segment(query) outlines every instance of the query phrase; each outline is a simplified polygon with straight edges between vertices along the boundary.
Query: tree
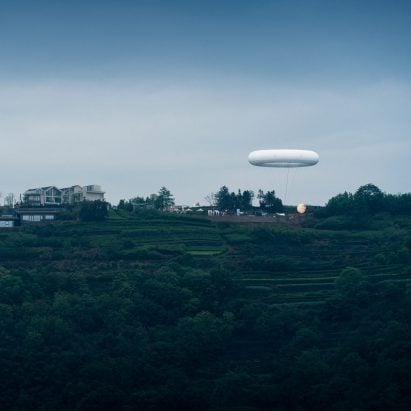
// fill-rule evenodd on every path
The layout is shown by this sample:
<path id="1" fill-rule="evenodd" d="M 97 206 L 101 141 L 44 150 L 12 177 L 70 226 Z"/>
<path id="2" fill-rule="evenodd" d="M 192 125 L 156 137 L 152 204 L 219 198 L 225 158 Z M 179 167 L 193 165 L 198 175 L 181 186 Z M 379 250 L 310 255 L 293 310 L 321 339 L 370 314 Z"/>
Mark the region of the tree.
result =
<path id="1" fill-rule="evenodd" d="M 358 189 L 354 195 L 354 199 L 356 207 L 363 208 L 367 212 L 372 214 L 379 211 L 383 211 L 384 207 L 384 195 L 382 191 L 376 186 L 372 184 L 366 184 Z"/>
<path id="2" fill-rule="evenodd" d="M 250 190 L 246 190 L 242 193 L 240 188 L 237 192 L 230 192 L 226 186 L 222 186 L 218 192 L 214 196 L 215 203 L 218 208 L 222 210 L 233 211 L 237 209 L 245 210 L 246 211 L 252 209 L 252 200 L 254 197 L 254 193 Z"/>
<path id="3" fill-rule="evenodd" d="M 394 214 L 411 214 L 411 193 L 407 193 L 405 194 L 401 194 L 395 195 L 389 194 L 385 194 L 384 199 L 385 206 L 386 210 Z"/>
<path id="4" fill-rule="evenodd" d="M 108 203 L 100 200 L 94 201 L 83 201 L 80 207 L 79 217 L 81 221 L 104 221 L 108 214 Z"/>
<path id="5" fill-rule="evenodd" d="M 267 211 L 271 213 L 283 211 L 283 205 L 281 200 L 275 196 L 275 191 L 273 190 L 266 193 L 259 189 L 257 198 L 258 197 L 260 201 L 260 208 Z"/>
<path id="6" fill-rule="evenodd" d="M 206 196 L 205 199 L 210 206 L 210 207 L 214 207 L 216 204 L 216 197 L 215 193 L 212 192 Z"/>
<path id="7" fill-rule="evenodd" d="M 360 291 L 364 290 L 368 284 L 366 275 L 365 277 L 360 269 L 352 267 L 348 267 L 343 269 L 340 274 L 335 283 L 338 291 L 344 295 L 351 295 L 356 294 Z"/>
<path id="8" fill-rule="evenodd" d="M 230 195 L 229 190 L 226 186 L 222 186 L 216 194 L 215 196 L 216 202 L 216 206 L 221 210 L 230 210 L 233 208 L 232 205 L 232 199 Z"/>
<path id="9" fill-rule="evenodd" d="M 353 194 L 345 192 L 343 194 L 339 194 L 331 198 L 327 203 L 325 208 L 326 212 L 326 215 L 344 215 L 349 214 L 353 207 Z"/>
<path id="10" fill-rule="evenodd" d="M 9 207 L 13 207 L 14 205 L 14 197 L 15 199 L 14 193 L 9 193 L 5 196 L 4 201 L 4 205 Z"/>
<path id="11" fill-rule="evenodd" d="M 156 208 L 159 209 L 163 210 L 163 211 L 168 209 L 173 205 L 175 204 L 173 195 L 171 193 L 167 188 L 163 186 L 160 189 L 154 203 Z"/>
<path id="12" fill-rule="evenodd" d="M 250 190 L 244 190 L 242 194 L 241 203 L 241 208 L 247 211 L 248 210 L 252 209 L 252 201 L 254 197 L 254 192 Z"/>
<path id="13" fill-rule="evenodd" d="M 230 195 L 230 199 L 231 205 L 230 209 L 234 211 L 235 210 L 239 208 L 240 208 L 240 201 L 239 201 L 241 198 L 241 192 L 242 191 L 238 190 L 238 194 L 236 196 L 235 192 L 231 192 Z"/>

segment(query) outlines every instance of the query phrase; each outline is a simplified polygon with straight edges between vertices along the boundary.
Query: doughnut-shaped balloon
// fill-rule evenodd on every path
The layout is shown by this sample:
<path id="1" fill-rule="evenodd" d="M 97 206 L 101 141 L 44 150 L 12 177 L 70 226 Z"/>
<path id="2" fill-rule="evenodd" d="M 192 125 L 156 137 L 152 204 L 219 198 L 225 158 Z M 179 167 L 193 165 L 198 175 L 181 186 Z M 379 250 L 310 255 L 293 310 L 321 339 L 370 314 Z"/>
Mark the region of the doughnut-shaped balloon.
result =
<path id="1" fill-rule="evenodd" d="M 303 167 L 312 166 L 318 163 L 319 160 L 319 156 L 316 152 L 308 150 L 290 149 L 272 149 L 268 150 L 259 150 L 251 152 L 248 157 L 249 163 L 255 166 L 270 167 L 283 167 L 287 168 L 294 167 Z"/>

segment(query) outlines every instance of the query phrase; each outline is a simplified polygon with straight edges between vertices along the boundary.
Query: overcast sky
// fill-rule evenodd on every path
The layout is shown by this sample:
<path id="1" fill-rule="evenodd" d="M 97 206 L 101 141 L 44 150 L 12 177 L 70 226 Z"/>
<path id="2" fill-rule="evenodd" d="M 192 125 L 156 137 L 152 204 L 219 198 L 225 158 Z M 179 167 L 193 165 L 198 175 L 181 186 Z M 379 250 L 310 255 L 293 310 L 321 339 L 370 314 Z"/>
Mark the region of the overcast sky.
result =
<path id="1" fill-rule="evenodd" d="M 391 193 L 411 192 L 411 1 L 283 1 L 255 0 L 182 1 L 0 0 L 0 131 L 1 153 L 0 192 L 20 194 L 29 188 L 51 185 L 59 186 L 101 184 L 109 202 L 155 193 L 163 185 L 170 189 L 179 204 L 206 203 L 204 197 L 226 184 L 230 189 L 274 190 L 284 199 L 287 170 L 252 167 L 247 160 L 249 152 L 256 149 L 281 148 L 313 149 L 319 153 L 320 161 L 317 166 L 290 171 L 286 203 L 323 204 L 332 196 L 370 182 Z"/>

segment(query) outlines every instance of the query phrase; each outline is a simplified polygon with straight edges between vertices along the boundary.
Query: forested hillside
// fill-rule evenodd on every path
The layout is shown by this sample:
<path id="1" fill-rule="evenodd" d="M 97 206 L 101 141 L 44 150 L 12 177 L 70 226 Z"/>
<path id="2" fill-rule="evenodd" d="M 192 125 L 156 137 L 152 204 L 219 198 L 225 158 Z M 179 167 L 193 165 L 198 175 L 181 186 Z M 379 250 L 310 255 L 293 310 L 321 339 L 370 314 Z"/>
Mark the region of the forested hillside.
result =
<path id="1" fill-rule="evenodd" d="M 2 409 L 23 410 L 184 410 L 411 410 L 411 290 L 408 285 L 411 278 L 411 216 L 403 213 L 374 215 L 360 230 L 350 221 L 322 212 L 316 217 L 302 219 L 300 225 L 215 223 L 206 218 L 182 216 L 152 211 L 111 210 L 107 219 L 100 222 L 63 222 L 24 226 L 0 233 L 0 387 Z"/>

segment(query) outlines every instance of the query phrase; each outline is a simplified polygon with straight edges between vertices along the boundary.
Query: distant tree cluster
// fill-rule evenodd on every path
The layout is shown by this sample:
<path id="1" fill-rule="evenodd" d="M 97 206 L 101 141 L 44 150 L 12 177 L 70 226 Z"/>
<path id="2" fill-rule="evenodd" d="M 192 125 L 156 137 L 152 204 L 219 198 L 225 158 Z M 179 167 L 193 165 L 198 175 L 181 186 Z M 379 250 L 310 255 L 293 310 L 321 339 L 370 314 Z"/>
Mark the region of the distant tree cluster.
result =
<path id="1" fill-rule="evenodd" d="M 215 195 L 215 203 L 216 207 L 222 210 L 233 211 L 237 209 L 241 209 L 245 211 L 252 209 L 252 201 L 254 197 L 254 193 L 249 190 L 242 191 L 239 189 L 237 193 L 233 192 L 230 192 L 227 186 L 222 186 L 219 190 Z"/>
<path id="2" fill-rule="evenodd" d="M 383 192 L 374 184 L 367 184 L 360 187 L 354 194 L 347 192 L 332 197 L 327 203 L 325 207 L 317 207 L 315 211 L 316 217 L 331 219 L 325 223 L 320 223 L 326 228 L 359 228 L 368 226 L 373 216 L 379 213 L 402 214 L 411 214 L 411 193 L 403 194 L 387 194 Z M 284 212 L 283 203 L 274 190 L 264 191 L 259 189 L 256 196 L 253 190 L 243 190 L 231 191 L 225 184 L 215 193 L 211 193 L 204 198 L 209 205 L 230 213 L 235 213 L 237 209 L 247 213 L 254 211 L 253 200 L 257 198 L 261 212 L 271 213 Z M 122 199 L 118 204 L 118 209 L 130 212 L 145 209 L 153 209 L 163 211 L 169 210 L 175 203 L 174 197 L 169 189 L 164 186 L 157 192 L 146 197 L 138 196 L 126 200 Z M 80 220 L 89 221 L 101 219 L 101 215 L 98 212 L 99 204 L 85 204 L 80 213 Z M 90 217 L 93 213 L 98 216 Z"/>
<path id="3" fill-rule="evenodd" d="M 214 199 L 215 206 L 221 210 L 225 210 L 232 212 L 238 209 L 248 212 L 254 208 L 252 202 L 255 196 L 254 192 L 251 190 L 247 190 L 241 191 L 239 188 L 237 192 L 230 192 L 227 186 L 222 186 L 216 194 L 212 194 L 208 196 L 210 199 Z M 262 210 L 270 213 L 275 212 L 282 211 L 283 207 L 281 200 L 275 196 L 275 190 L 265 192 L 259 188 L 257 198 L 259 201 L 260 207 Z"/>
<path id="4" fill-rule="evenodd" d="M 128 211 L 134 211 L 140 208 L 152 208 L 164 211 L 168 209 L 175 204 L 174 197 L 169 189 L 163 186 L 160 189 L 158 193 L 153 193 L 146 197 L 142 197 L 138 196 L 132 198 L 127 201 L 123 199 L 118 203 L 118 208 Z"/>
<path id="5" fill-rule="evenodd" d="M 99 222 L 103 221 L 107 218 L 110 205 L 108 202 L 99 200 L 94 201 L 84 201 L 80 203 L 76 204 L 66 204 L 62 210 L 56 216 L 57 219 L 61 221 L 68 221 L 79 220 L 83 222 Z"/>
<path id="6" fill-rule="evenodd" d="M 264 191 L 260 189 L 258 192 L 257 199 L 258 197 L 261 209 L 270 213 L 279 212 L 283 211 L 283 205 L 281 199 L 277 198 L 274 190 L 265 192 L 264 194 Z"/>
<path id="7" fill-rule="evenodd" d="M 394 195 L 384 193 L 375 184 L 367 184 L 360 187 L 354 194 L 347 192 L 332 197 L 327 203 L 325 207 L 318 208 L 315 212 L 315 216 L 319 218 L 315 226 L 316 228 L 331 229 L 351 229 L 376 228 L 380 224 L 384 225 L 384 218 L 387 219 L 391 215 L 403 216 L 411 214 L 411 193 Z"/>
<path id="8" fill-rule="evenodd" d="M 101 221 L 105 220 L 108 214 L 108 208 L 109 204 L 107 202 L 99 200 L 94 201 L 85 201 L 81 203 L 79 211 L 79 219 L 82 221 Z"/>
<path id="9" fill-rule="evenodd" d="M 400 194 L 396 195 L 383 193 L 376 185 L 368 184 L 359 188 L 354 194 L 346 192 L 331 198 L 326 205 L 324 212 L 325 216 L 338 215 L 348 215 L 352 216 L 367 215 L 372 215 L 381 212 L 389 212 L 393 214 L 407 214 L 411 213 L 411 193 L 405 194 Z"/>

